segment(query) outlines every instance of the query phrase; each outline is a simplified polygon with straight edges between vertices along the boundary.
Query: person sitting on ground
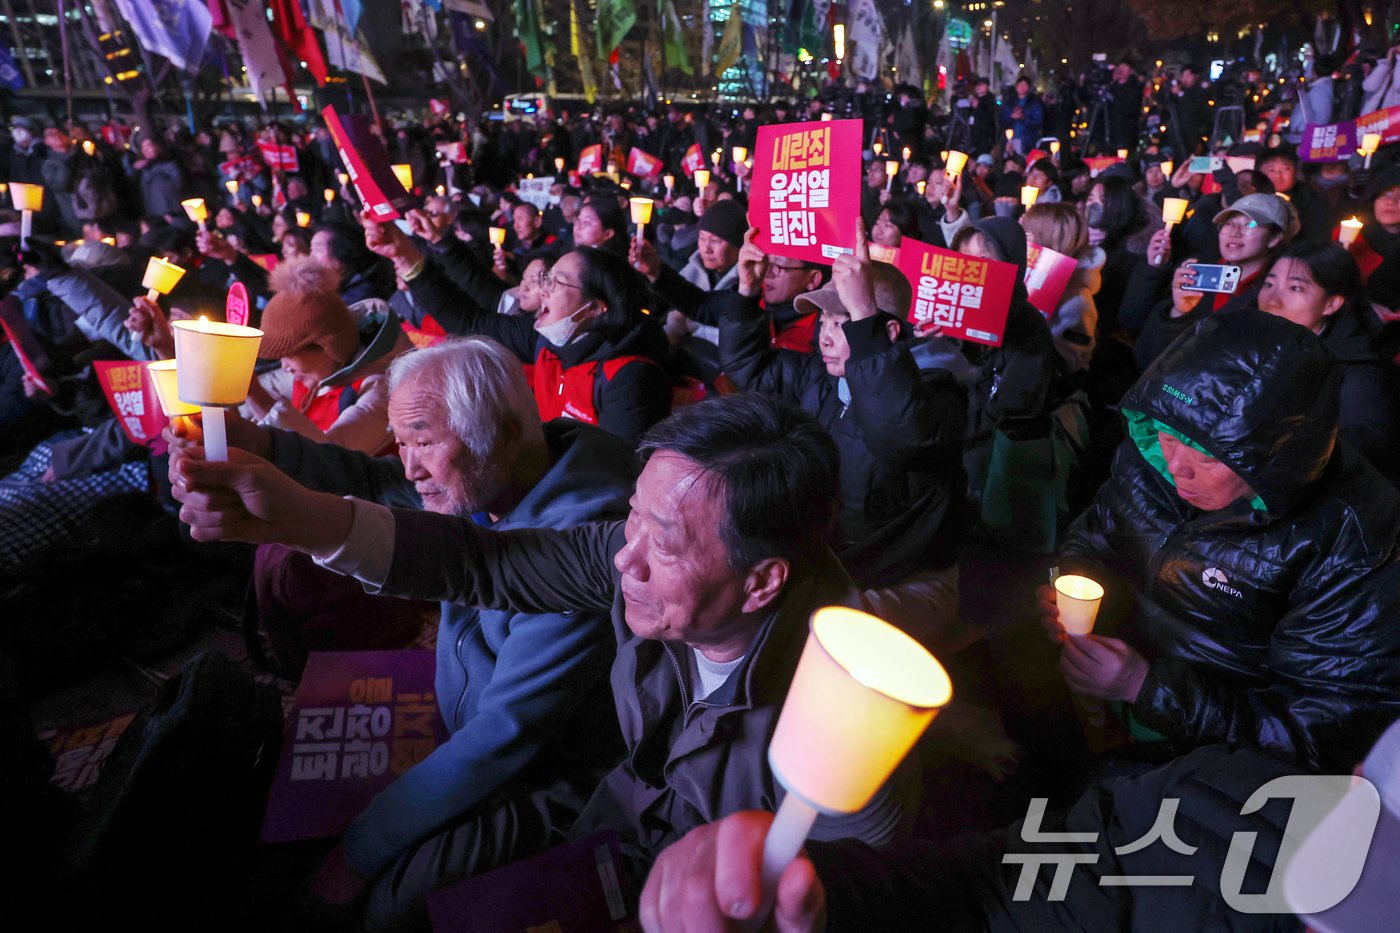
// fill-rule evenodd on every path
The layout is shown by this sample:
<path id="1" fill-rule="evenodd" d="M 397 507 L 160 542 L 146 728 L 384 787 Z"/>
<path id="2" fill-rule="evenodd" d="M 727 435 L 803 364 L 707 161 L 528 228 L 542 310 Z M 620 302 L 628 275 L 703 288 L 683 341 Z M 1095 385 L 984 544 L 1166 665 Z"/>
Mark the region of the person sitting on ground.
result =
<path id="1" fill-rule="evenodd" d="M 806 638 L 810 614 L 823 605 L 860 605 L 855 586 L 825 545 L 838 499 L 837 450 L 813 418 L 759 394 L 747 393 L 684 407 L 650 432 L 640 446 L 645 461 L 626 522 L 584 524 L 578 528 L 492 531 L 451 516 L 401 510 L 305 489 L 259 458 L 235 449 L 228 463 L 205 463 L 193 449 L 171 472 L 182 516 L 195 540 L 278 541 L 306 552 L 333 569 L 353 574 L 376 592 L 530 612 L 611 611 L 618 648 L 611 681 L 628 756 L 588 799 L 521 788 L 489 811 L 459 824 L 389 867 L 368 896 L 368 926 L 427 924 L 423 897 L 430 889 L 605 829 L 620 832 L 627 865 L 640 869 L 689 830 L 740 809 L 774 809 L 784 794 L 767 761 L 766 748 Z M 856 838 L 879 845 L 904 835 L 917 797 L 916 762 L 908 762 L 857 814 L 818 817 L 812 838 Z"/>

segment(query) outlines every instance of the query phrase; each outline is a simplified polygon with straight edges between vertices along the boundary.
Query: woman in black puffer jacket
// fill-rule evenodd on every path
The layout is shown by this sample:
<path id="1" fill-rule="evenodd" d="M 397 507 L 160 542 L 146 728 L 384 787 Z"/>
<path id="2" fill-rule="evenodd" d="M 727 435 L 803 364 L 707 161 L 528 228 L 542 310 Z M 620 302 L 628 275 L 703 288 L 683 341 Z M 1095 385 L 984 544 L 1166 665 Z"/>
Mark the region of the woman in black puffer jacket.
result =
<path id="1" fill-rule="evenodd" d="M 1079 564 L 1109 590 L 1101 629 L 1116 620 L 1122 640 L 1092 635 L 1066 639 L 1060 668 L 1075 691 L 1116 703 L 1135 737 L 1174 753 L 1211 743 L 1258 748 L 1308 768 L 1350 770 L 1400 708 L 1400 494 L 1338 436 L 1338 365 L 1315 335 L 1293 323 L 1252 309 L 1204 318 L 1163 353 L 1122 402 L 1129 436 L 1117 453 L 1112 477 L 1071 531 L 1060 561 L 1062 570 Z M 1059 635 L 1052 597 L 1042 589 L 1041 606 L 1047 629 Z M 1223 484 L 1236 489 L 1232 498 L 1211 497 Z"/>

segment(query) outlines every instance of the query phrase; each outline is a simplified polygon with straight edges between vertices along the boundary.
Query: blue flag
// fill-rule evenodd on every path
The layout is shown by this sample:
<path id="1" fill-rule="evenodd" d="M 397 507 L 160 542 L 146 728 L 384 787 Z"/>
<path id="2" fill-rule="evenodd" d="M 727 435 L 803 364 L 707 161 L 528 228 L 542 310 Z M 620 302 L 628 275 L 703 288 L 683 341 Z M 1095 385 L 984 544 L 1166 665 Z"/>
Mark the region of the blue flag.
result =
<path id="1" fill-rule="evenodd" d="M 204 0 L 116 0 L 117 7 L 132 29 L 142 47 L 151 52 L 167 58 L 180 68 L 193 71 L 199 67 L 211 32 L 212 20 L 207 4 Z"/>
<path id="2" fill-rule="evenodd" d="M 11 52 L 7 47 L 0 45 L 0 85 L 4 85 L 13 91 L 17 91 L 25 86 L 25 81 L 20 70 L 17 66 Z"/>

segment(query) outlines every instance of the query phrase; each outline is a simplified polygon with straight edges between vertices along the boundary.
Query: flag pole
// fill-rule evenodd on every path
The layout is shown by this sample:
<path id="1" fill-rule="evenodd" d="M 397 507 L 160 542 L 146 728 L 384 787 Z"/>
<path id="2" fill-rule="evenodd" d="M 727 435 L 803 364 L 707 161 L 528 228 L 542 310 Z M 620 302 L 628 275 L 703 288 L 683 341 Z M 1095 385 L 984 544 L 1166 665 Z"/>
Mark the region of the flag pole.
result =
<path id="1" fill-rule="evenodd" d="M 375 97 L 368 77 L 362 71 L 361 75 L 364 86 L 375 124 L 379 127 L 381 134 L 385 134 L 386 132 L 380 117 Z"/>
<path id="2" fill-rule="evenodd" d="M 65 0 L 58 0 L 58 14 L 66 105 L 68 127 L 67 132 L 71 134 L 74 121 L 72 78 L 66 16 L 66 5 Z M 21 47 L 20 52 L 24 51 Z"/>

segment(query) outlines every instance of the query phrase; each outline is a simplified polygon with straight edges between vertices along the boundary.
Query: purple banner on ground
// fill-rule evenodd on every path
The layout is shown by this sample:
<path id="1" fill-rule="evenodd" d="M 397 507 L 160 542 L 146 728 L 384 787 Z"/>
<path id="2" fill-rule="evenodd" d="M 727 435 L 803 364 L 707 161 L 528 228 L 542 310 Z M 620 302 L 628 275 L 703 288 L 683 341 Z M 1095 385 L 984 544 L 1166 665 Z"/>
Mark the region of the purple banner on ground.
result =
<path id="1" fill-rule="evenodd" d="M 432 752 L 447 736 L 434 696 L 435 657 L 431 650 L 312 652 L 292 702 L 278 768 L 274 776 L 261 837 L 263 842 L 284 842 L 340 836 L 377 793 Z"/>

